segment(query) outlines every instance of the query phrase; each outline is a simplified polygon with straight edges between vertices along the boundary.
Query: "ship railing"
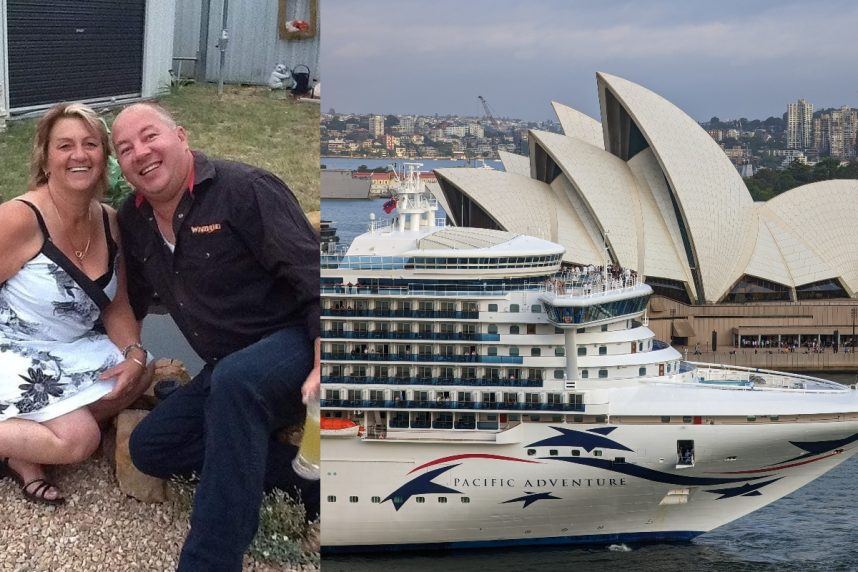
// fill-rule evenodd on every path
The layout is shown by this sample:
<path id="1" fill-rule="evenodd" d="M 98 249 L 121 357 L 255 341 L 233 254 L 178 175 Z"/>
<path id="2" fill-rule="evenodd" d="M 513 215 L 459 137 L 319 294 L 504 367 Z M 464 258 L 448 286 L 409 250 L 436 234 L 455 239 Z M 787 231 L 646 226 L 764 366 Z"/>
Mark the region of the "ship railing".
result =
<path id="1" fill-rule="evenodd" d="M 618 271 L 613 270 L 607 275 L 600 271 L 592 270 L 573 270 L 564 272 L 545 281 L 543 291 L 557 296 L 572 297 L 591 297 L 631 290 L 643 284 L 642 278 L 634 272 L 623 270 Z"/>
<path id="2" fill-rule="evenodd" d="M 693 377 L 696 382 L 704 384 L 712 384 L 715 388 L 719 385 L 735 389 L 762 390 L 799 390 L 811 392 L 841 392 L 847 390 L 845 386 L 836 382 L 799 374 L 770 370 L 722 364 L 715 364 L 696 362 L 687 362 L 693 369 Z"/>
<path id="3" fill-rule="evenodd" d="M 544 403 L 508 402 L 454 401 L 443 400 L 439 401 L 427 400 L 404 400 L 400 399 L 384 400 L 326 399 L 321 399 L 321 408 L 328 408 L 358 410 L 367 409 L 397 409 L 437 411 L 442 410 L 491 411 L 502 411 L 517 412 L 526 411 L 567 412 L 584 412 L 588 406 L 578 403 Z"/>
<path id="4" fill-rule="evenodd" d="M 436 332 L 424 333 L 386 331 L 371 331 L 363 332 L 328 330 L 321 331 L 321 337 L 327 339 L 331 338 L 352 339 L 380 339 L 403 340 L 430 340 L 453 341 L 499 341 L 501 335 L 497 334 L 469 333 L 442 333 Z"/>
<path id="5" fill-rule="evenodd" d="M 473 311 L 409 310 L 411 311 L 401 310 L 347 309 L 326 308 L 322 310 L 322 315 L 328 317 L 378 317 L 411 318 L 452 319 L 479 319 L 479 312 Z"/>
<path id="6" fill-rule="evenodd" d="M 400 377 L 350 376 L 334 376 L 326 375 L 321 378 L 322 383 L 335 384 L 382 385 L 405 386 L 405 385 L 418 386 L 481 387 L 499 387 L 538 388 L 543 387 L 543 380 L 539 379 L 464 378 L 448 378 L 434 377 L 430 378 L 412 377 Z"/>
<path id="7" fill-rule="evenodd" d="M 452 355 L 430 354 L 401 353 L 391 354 L 363 352 L 351 353 L 343 353 L 323 352 L 322 359 L 327 360 L 359 361 L 424 362 L 476 363 L 523 364 L 523 356 L 497 356 L 457 354 Z"/>
<path id="8" fill-rule="evenodd" d="M 543 291 L 545 287 L 544 279 L 530 282 L 524 282 L 481 284 L 465 284 L 458 282 L 410 283 L 404 286 L 388 286 L 360 284 L 356 285 L 342 284 L 323 284 L 320 289 L 323 294 L 366 295 L 415 296 L 450 297 L 473 296 L 503 296 L 515 292 L 531 291 L 536 292 Z"/>

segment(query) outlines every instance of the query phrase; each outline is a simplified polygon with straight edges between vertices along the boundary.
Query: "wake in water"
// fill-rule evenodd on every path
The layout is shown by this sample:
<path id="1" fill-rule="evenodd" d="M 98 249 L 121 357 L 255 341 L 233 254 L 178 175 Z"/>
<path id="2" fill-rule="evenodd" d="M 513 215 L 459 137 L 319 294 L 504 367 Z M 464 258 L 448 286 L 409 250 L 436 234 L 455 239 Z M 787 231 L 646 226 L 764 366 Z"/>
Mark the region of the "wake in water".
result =
<path id="1" fill-rule="evenodd" d="M 625 544 L 612 544 L 608 546 L 608 550 L 614 552 L 629 552 L 633 549 Z"/>

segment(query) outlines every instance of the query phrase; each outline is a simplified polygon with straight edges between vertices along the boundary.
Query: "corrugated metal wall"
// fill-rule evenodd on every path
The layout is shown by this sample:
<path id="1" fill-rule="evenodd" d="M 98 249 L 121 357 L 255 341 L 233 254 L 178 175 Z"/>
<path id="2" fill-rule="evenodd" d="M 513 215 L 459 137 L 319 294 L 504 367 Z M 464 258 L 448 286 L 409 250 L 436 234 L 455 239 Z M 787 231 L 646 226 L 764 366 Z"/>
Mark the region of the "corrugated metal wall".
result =
<path id="1" fill-rule="evenodd" d="M 224 79 L 227 83 L 266 84 L 270 73 L 278 63 L 283 63 L 292 68 L 300 64 L 308 65 L 313 78 L 319 77 L 319 54 L 321 22 L 317 24 L 317 34 L 311 39 L 285 41 L 279 38 L 278 26 L 279 0 L 230 0 L 228 28 L 230 38 L 226 55 Z M 176 9 L 173 57 L 196 57 L 199 46 L 201 0 L 184 0 L 177 3 Z M 206 75 L 207 81 L 217 81 L 220 53 L 216 46 L 221 32 L 223 0 L 210 0 L 208 53 Z M 309 0 L 288 0 L 289 18 L 297 15 L 306 20 L 309 16 Z"/>

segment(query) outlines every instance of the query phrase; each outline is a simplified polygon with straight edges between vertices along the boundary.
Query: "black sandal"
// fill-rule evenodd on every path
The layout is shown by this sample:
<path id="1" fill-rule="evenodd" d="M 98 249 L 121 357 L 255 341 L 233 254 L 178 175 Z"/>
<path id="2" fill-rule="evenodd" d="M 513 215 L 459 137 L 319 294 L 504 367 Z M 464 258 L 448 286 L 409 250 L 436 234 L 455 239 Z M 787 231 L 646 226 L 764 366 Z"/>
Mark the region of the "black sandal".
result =
<path id="1" fill-rule="evenodd" d="M 43 478 L 38 478 L 25 482 L 22 476 L 8 465 L 9 457 L 0 461 L 0 476 L 11 478 L 21 489 L 23 496 L 27 499 L 35 503 L 41 503 L 53 506 L 61 505 L 65 502 L 65 498 L 60 496 L 54 499 L 50 499 L 44 496 L 51 488 L 55 489 L 59 494 L 59 488 L 52 483 Z M 36 483 L 40 483 L 36 488 L 31 490 L 31 486 Z"/>

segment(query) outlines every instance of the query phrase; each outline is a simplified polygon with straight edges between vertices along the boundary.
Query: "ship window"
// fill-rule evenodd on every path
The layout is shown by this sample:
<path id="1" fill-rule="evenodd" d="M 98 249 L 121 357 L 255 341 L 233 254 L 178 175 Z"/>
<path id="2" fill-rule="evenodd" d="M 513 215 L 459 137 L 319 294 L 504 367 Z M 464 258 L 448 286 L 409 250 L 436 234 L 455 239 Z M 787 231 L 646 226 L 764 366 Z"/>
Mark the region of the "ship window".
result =
<path id="1" fill-rule="evenodd" d="M 497 356 L 498 352 L 496 346 L 489 346 L 487 349 L 487 355 L 490 356 Z"/>
<path id="2" fill-rule="evenodd" d="M 466 504 L 470 503 L 470 498 L 468 497 L 461 497 L 461 499 L 460 499 L 462 504 Z"/>
<path id="3" fill-rule="evenodd" d="M 565 355 L 565 351 L 564 347 L 555 347 L 555 356 L 559 357 L 563 357 Z"/>
<path id="4" fill-rule="evenodd" d="M 770 415 L 770 420 L 773 421 L 779 421 L 779 416 L 777 415 L 772 415 L 771 417 Z"/>
<path id="5" fill-rule="evenodd" d="M 357 496 L 350 496 L 349 498 L 349 502 L 352 503 L 357 503 L 359 499 L 358 498 Z"/>
<path id="6" fill-rule="evenodd" d="M 576 331 L 576 333 L 585 333 L 586 328 L 578 328 Z"/>
<path id="7" fill-rule="evenodd" d="M 593 450 L 593 455 L 597 457 L 601 457 L 603 453 L 603 451 L 598 449 L 594 449 L 596 450 Z"/>
<path id="8" fill-rule="evenodd" d="M 643 351 L 643 344 L 642 342 L 638 342 L 638 351 Z"/>
<path id="9" fill-rule="evenodd" d="M 447 503 L 447 498 L 445 497 L 438 497 L 438 503 L 445 504 L 443 503 Z"/>
<path id="10" fill-rule="evenodd" d="M 598 372 L 598 377 L 601 378 L 607 378 L 608 376 L 608 370 L 606 369 L 600 369 Z"/>
<path id="11" fill-rule="evenodd" d="M 639 376 L 645 376 L 646 374 L 646 367 L 640 367 L 639 370 Z"/>
<path id="12" fill-rule="evenodd" d="M 692 423 L 692 417 L 690 416 L 683 416 L 682 421 L 682 423 L 687 424 L 688 424 Z"/>
<path id="13" fill-rule="evenodd" d="M 589 371 L 585 369 L 581 371 L 581 375 L 582 379 L 588 379 L 589 375 Z"/>
<path id="14" fill-rule="evenodd" d="M 331 400 L 339 400 L 340 398 L 340 391 L 338 390 L 327 390 L 326 393 L 326 397 Z"/>
<path id="15" fill-rule="evenodd" d="M 563 328 L 562 328 L 555 326 L 554 329 L 554 333 L 557 334 L 563 334 L 564 332 Z"/>
<path id="16" fill-rule="evenodd" d="M 756 416 L 747 416 L 747 421 L 750 422 L 755 422 L 756 420 Z"/>
<path id="17" fill-rule="evenodd" d="M 327 502 L 333 503 L 336 502 L 336 496 L 335 496 L 332 495 L 327 497 Z"/>
<path id="18" fill-rule="evenodd" d="M 515 335 L 519 334 L 520 329 L 518 325 L 511 325 L 510 328 L 509 333 L 511 334 L 515 334 Z"/>
<path id="19" fill-rule="evenodd" d="M 552 449 L 549 451 L 549 455 L 552 456 L 556 456 L 558 455 L 558 451 L 554 449 Z"/>
<path id="20" fill-rule="evenodd" d="M 608 325 L 606 324 L 601 326 L 601 331 L 604 332 L 608 331 Z"/>
<path id="21" fill-rule="evenodd" d="M 561 369 L 557 369 L 555 370 L 554 371 L 554 379 L 563 379 L 565 371 Z"/>
<path id="22" fill-rule="evenodd" d="M 498 305 L 496 304 L 489 304 L 488 307 L 488 311 L 491 312 L 497 312 L 498 308 Z"/>
<path id="23" fill-rule="evenodd" d="M 583 417 L 582 415 L 574 415 L 573 418 L 573 422 L 576 423 L 583 423 L 584 418 Z"/>
<path id="24" fill-rule="evenodd" d="M 528 335 L 532 335 L 536 333 L 536 325 L 534 324 L 527 324 L 526 327 L 526 332 Z"/>
<path id="25" fill-rule="evenodd" d="M 571 456 L 576 457 L 580 456 L 581 452 L 579 451 L 581 450 L 573 449 L 571 451 Z"/>
<path id="26" fill-rule="evenodd" d="M 533 456 L 536 454 L 536 450 L 534 449 L 527 449 L 527 455 L 529 456 Z"/>
<path id="27" fill-rule="evenodd" d="M 598 350 L 600 356 L 601 355 L 607 355 L 607 347 L 605 346 L 600 346 Z"/>
<path id="28" fill-rule="evenodd" d="M 419 504 L 425 503 L 425 497 L 420 496 L 416 496 L 418 497 L 415 497 L 415 502 Z"/>
<path id="29" fill-rule="evenodd" d="M 540 304 L 535 304 L 531 306 L 531 312 L 534 313 L 540 313 L 542 312 L 542 308 Z"/>
<path id="30" fill-rule="evenodd" d="M 512 345 L 509 349 L 509 355 L 512 356 L 519 356 L 519 348 Z"/>
<path id="31" fill-rule="evenodd" d="M 374 503 L 380 503 L 381 500 L 379 496 L 374 496 L 371 498 L 371 502 Z"/>
<path id="32" fill-rule="evenodd" d="M 625 464 L 626 461 L 624 457 L 615 457 L 614 459 L 614 463 L 617 464 Z"/>
<path id="33" fill-rule="evenodd" d="M 661 422 L 664 423 L 670 423 L 671 419 L 669 416 L 662 416 L 661 418 Z"/>
<path id="34" fill-rule="evenodd" d="M 488 325 L 488 333 L 491 334 L 496 334 L 498 333 L 498 329 L 497 325 L 493 324 L 489 324 L 491 325 Z"/>
<path id="35" fill-rule="evenodd" d="M 541 349 L 539 348 L 531 348 L 531 356 L 536 357 L 542 356 L 541 355 Z"/>
<path id="36" fill-rule="evenodd" d="M 509 308 L 509 312 L 513 313 L 517 313 L 520 311 L 520 307 L 519 304 L 511 304 Z"/>
<path id="37" fill-rule="evenodd" d="M 587 354 L 587 350 L 586 346 L 579 346 L 577 349 L 577 355 L 580 356 L 586 356 Z"/>

